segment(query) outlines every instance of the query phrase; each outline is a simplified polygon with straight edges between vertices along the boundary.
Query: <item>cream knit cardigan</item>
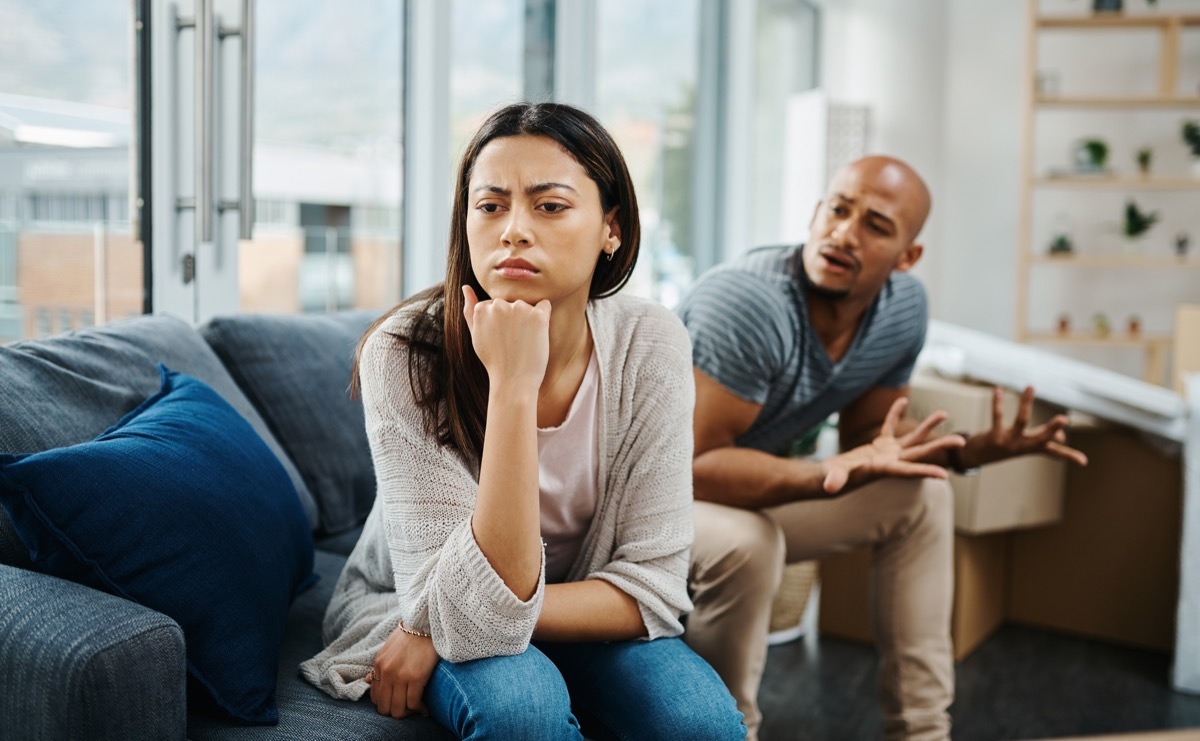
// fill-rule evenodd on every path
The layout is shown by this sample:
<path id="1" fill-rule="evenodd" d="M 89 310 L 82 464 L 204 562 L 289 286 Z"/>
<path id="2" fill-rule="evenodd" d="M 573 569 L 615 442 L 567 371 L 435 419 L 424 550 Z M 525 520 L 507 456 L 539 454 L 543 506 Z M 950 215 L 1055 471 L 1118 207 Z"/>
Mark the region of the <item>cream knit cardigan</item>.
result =
<path id="1" fill-rule="evenodd" d="M 378 650 L 399 623 L 431 634 L 439 656 L 452 662 L 524 652 L 540 613 L 544 592 L 544 565 L 534 596 L 522 602 L 504 584 L 475 542 L 470 523 L 477 491 L 479 466 L 431 440 L 409 384 L 407 348 L 390 335 L 405 322 L 403 312 L 390 318 L 366 341 L 359 366 L 366 423 L 377 479 L 377 499 L 336 587 L 324 620 L 325 651 L 300 665 L 302 676 L 335 698 L 358 699 L 370 688 L 363 680 Z M 692 608 L 685 588 L 692 537 L 692 423 L 694 388 L 689 338 L 680 321 L 667 309 L 649 301 L 620 295 L 589 302 L 588 316 L 600 370 L 599 490 L 595 515 L 566 581 L 602 578 L 636 599 L 650 639 L 681 634 L 680 615 Z"/>

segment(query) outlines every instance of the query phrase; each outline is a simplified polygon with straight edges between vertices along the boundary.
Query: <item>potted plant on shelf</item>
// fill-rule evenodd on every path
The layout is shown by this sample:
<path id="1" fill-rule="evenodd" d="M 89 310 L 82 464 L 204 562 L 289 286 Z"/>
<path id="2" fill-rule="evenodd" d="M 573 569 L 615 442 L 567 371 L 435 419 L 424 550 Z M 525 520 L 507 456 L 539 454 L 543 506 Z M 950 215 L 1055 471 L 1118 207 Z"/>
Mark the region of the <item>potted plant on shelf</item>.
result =
<path id="1" fill-rule="evenodd" d="M 1148 176 L 1150 172 L 1152 160 L 1153 152 L 1150 147 L 1144 147 L 1137 150 L 1136 156 L 1136 160 L 1139 172 L 1144 176 Z"/>
<path id="2" fill-rule="evenodd" d="M 1086 138 L 1078 141 L 1075 150 L 1075 167 L 1077 172 L 1086 173 L 1105 173 L 1109 151 L 1108 145 L 1104 140 L 1097 138 Z"/>
<path id="3" fill-rule="evenodd" d="M 1064 256 L 1071 255 L 1074 250 L 1072 241 L 1069 235 L 1065 233 L 1058 233 L 1052 240 L 1048 248 L 1048 254 L 1052 256 Z"/>
<path id="4" fill-rule="evenodd" d="M 1122 228 L 1123 235 L 1130 240 L 1136 240 L 1143 236 L 1159 219 L 1159 212 L 1143 212 L 1139 209 L 1134 201 L 1130 200 L 1126 204 Z"/>
<path id="5" fill-rule="evenodd" d="M 1193 173 L 1196 177 L 1200 177 L 1200 122 L 1189 120 L 1184 120 L 1181 133 L 1183 140 L 1188 147 L 1193 159 Z"/>

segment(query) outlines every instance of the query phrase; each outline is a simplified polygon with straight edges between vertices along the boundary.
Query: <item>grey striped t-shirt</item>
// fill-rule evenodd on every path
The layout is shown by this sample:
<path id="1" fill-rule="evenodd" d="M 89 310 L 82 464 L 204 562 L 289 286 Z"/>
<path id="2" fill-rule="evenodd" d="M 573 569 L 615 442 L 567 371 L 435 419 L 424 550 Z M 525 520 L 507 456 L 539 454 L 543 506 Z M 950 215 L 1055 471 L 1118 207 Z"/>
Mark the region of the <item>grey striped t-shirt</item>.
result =
<path id="1" fill-rule="evenodd" d="M 738 396 L 763 407 L 757 419 L 737 441 L 739 445 L 773 453 L 784 453 L 795 440 L 875 386 L 898 388 L 906 385 L 925 337 L 928 320 L 926 295 L 919 281 L 908 273 L 893 272 L 877 299 L 868 310 L 847 353 L 837 364 L 832 363 L 809 321 L 800 246 L 760 247 L 729 263 L 713 268 L 699 278 L 676 309 L 691 336 L 694 366 Z"/>

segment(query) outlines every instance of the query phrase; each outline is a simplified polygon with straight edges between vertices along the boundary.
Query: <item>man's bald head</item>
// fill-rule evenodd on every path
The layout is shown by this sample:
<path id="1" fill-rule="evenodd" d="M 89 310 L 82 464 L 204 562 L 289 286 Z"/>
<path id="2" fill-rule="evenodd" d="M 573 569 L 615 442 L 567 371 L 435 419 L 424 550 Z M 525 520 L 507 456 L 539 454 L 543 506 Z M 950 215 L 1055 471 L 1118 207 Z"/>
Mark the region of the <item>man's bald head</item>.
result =
<path id="1" fill-rule="evenodd" d="M 809 241 L 804 250 L 802 259 L 811 294 L 826 301 L 867 305 L 876 297 L 893 272 L 911 270 L 923 253 L 923 247 L 916 240 L 929 213 L 931 200 L 928 188 L 912 168 L 898 159 L 882 156 L 870 156 L 852 162 L 836 173 L 825 198 L 816 208 L 810 226 Z"/>
<path id="2" fill-rule="evenodd" d="M 908 241 L 916 240 L 928 216 L 932 202 L 931 195 L 924 181 L 910 165 L 896 158 L 880 155 L 870 155 L 847 164 L 836 173 L 830 185 L 829 196 L 840 193 L 857 192 L 862 189 L 875 192 L 894 204 L 897 212 L 894 216 L 906 232 Z"/>

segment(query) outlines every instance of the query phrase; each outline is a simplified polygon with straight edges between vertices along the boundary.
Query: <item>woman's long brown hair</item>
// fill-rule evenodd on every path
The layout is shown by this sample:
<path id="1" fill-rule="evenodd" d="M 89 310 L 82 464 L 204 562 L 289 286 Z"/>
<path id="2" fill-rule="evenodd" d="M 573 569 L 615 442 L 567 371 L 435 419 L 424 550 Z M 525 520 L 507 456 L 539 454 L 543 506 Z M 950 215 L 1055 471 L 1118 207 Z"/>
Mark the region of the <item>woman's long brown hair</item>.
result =
<path id="1" fill-rule="evenodd" d="M 414 295 L 384 315 L 365 332 L 357 348 L 351 388 L 358 390 L 359 358 L 366 340 L 394 313 L 412 307 L 413 319 L 395 338 L 409 347 L 408 374 L 415 401 L 422 410 L 428 434 L 471 460 L 479 460 L 482 452 L 489 386 L 486 370 L 475 353 L 463 314 L 464 300 L 460 287 L 469 284 L 481 301 L 489 298 L 472 271 L 466 228 L 468 186 L 475 162 L 486 145 L 496 138 L 524 135 L 541 136 L 554 140 L 582 166 L 598 187 L 602 210 L 607 215 L 614 207 L 622 245 L 609 261 L 602 252 L 595 266 L 588 298 L 597 299 L 612 295 L 627 283 L 639 256 L 640 226 L 636 195 L 624 158 L 611 136 L 595 118 L 578 108 L 558 103 L 518 103 L 493 112 L 469 142 L 457 172 L 444 282 Z"/>

